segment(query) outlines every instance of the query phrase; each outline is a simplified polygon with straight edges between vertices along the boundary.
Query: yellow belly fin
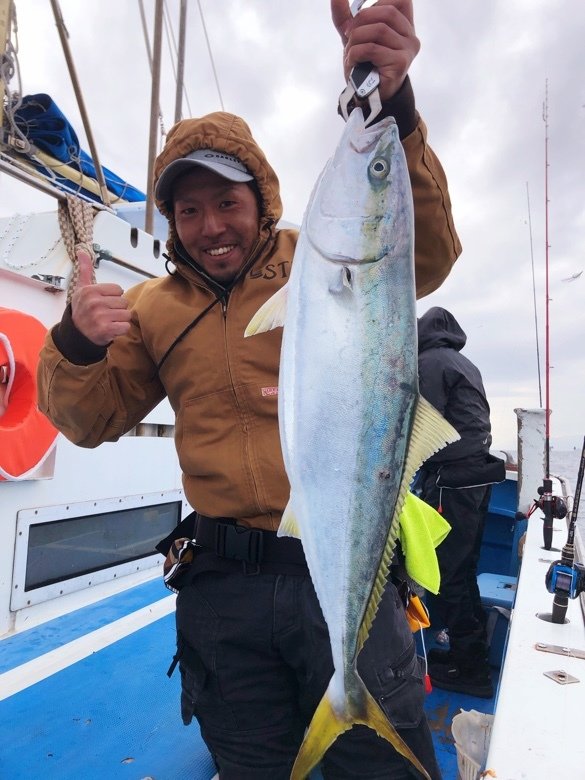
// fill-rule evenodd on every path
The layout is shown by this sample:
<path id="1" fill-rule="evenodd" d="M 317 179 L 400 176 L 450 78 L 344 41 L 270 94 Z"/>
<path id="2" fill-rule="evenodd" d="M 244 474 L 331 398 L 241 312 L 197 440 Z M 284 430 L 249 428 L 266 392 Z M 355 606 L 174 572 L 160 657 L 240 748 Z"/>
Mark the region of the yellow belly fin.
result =
<path id="1" fill-rule="evenodd" d="M 288 296 L 288 282 L 275 293 L 259 308 L 250 321 L 244 332 L 244 337 L 248 337 L 256 334 L 265 332 L 284 325 L 286 313 Z"/>

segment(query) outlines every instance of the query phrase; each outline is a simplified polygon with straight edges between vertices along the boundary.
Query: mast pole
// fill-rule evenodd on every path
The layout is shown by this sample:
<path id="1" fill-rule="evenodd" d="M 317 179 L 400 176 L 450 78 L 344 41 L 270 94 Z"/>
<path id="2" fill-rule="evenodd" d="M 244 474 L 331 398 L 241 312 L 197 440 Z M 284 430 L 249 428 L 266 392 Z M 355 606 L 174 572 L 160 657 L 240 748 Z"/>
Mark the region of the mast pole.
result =
<path id="1" fill-rule="evenodd" d="M 102 200 L 106 206 L 110 206 L 110 199 L 90 124 L 89 117 L 87 113 L 68 40 L 68 35 L 59 5 L 58 0 L 50 0 L 55 20 L 69 72 L 90 149 Z"/>
<path id="2" fill-rule="evenodd" d="M 182 103 L 184 75 L 185 53 L 186 27 L 187 0 L 181 0 L 180 7 L 179 30 L 179 37 L 177 61 L 176 95 L 175 102 L 175 113 L 174 120 L 176 124 L 182 117 Z"/>
<path id="3" fill-rule="evenodd" d="M 549 480 L 550 474 L 550 417 L 551 413 L 550 404 L 550 333 L 549 306 L 550 302 L 549 289 L 549 208 L 548 185 L 548 170 L 549 166 L 548 157 L 548 79 L 545 79 L 545 99 L 543 109 L 543 117 L 545 125 L 545 179 L 544 183 L 545 197 L 545 362 L 546 366 L 545 377 L 545 402 L 546 406 L 545 427 L 545 477 Z"/>
<path id="4" fill-rule="evenodd" d="M 156 0 L 155 7 L 153 46 L 152 73 L 150 127 L 148 162 L 147 173 L 147 196 L 145 212 L 145 231 L 152 234 L 154 225 L 154 202 L 153 179 L 154 166 L 157 150 L 157 122 L 159 114 L 159 101 L 160 85 L 162 38 L 163 0 Z"/>

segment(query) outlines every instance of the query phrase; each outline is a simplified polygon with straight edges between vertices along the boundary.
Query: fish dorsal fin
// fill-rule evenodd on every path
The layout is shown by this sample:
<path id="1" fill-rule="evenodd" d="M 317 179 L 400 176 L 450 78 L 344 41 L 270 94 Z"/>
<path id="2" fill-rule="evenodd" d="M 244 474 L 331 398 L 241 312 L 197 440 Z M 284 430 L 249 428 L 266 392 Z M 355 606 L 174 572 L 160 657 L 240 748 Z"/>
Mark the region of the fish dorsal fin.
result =
<path id="1" fill-rule="evenodd" d="M 447 445 L 460 439 L 459 434 L 429 402 L 420 395 L 417 402 L 410 434 L 409 443 L 397 499 L 385 546 L 370 597 L 358 635 L 358 653 L 368 636 L 385 587 L 396 544 L 400 526 L 400 517 L 410 485 L 415 474 L 423 463 L 436 452 Z"/>
<path id="2" fill-rule="evenodd" d="M 301 539 L 301 531 L 295 514 L 291 507 L 290 500 L 284 511 L 278 530 L 277 534 L 279 537 L 286 536 Z"/>
<path id="3" fill-rule="evenodd" d="M 258 310 L 249 323 L 245 330 L 244 335 L 246 337 L 269 331 L 275 328 L 283 326 L 285 320 L 288 296 L 288 282 L 268 299 Z"/>

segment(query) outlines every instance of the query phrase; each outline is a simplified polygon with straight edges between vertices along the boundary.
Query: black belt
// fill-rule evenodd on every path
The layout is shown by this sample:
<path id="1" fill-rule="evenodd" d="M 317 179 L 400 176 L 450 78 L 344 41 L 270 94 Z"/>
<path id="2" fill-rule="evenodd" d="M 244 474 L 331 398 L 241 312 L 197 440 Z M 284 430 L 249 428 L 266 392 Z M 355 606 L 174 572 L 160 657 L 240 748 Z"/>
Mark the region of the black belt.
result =
<path id="1" fill-rule="evenodd" d="M 267 564 L 284 564 L 306 567 L 306 561 L 300 540 L 289 537 L 278 537 L 276 532 L 249 527 L 239 524 L 234 518 L 212 518 L 194 512 L 189 515 L 174 529 L 172 533 L 157 545 L 156 549 L 166 556 L 173 541 L 181 537 L 193 539 L 196 545 L 212 552 L 220 558 L 236 560 L 256 566 Z"/>
<path id="2" fill-rule="evenodd" d="M 276 532 L 246 527 L 231 518 L 211 518 L 198 514 L 195 520 L 194 537 L 196 545 L 212 550 L 218 557 L 238 560 L 255 565 L 266 563 L 286 563 L 306 566 L 306 561 L 300 540 L 289 537 L 278 537 Z"/>

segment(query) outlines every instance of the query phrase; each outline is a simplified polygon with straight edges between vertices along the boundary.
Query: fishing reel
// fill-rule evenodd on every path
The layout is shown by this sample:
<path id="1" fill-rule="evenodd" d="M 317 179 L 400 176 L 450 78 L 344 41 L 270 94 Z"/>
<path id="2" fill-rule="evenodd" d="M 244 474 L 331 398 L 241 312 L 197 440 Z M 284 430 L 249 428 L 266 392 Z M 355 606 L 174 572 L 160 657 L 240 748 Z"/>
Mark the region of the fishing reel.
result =
<path id="1" fill-rule="evenodd" d="M 560 560 L 552 563 L 547 572 L 545 579 L 547 590 L 554 595 L 552 614 L 552 622 L 563 624 L 568 604 L 568 600 L 577 598 L 581 593 L 585 592 L 585 565 L 574 562 L 570 563 Z"/>
<path id="2" fill-rule="evenodd" d="M 568 508 L 564 499 L 557 495 L 552 495 L 552 481 L 549 479 L 545 479 L 544 484 L 537 489 L 540 497 L 535 503 L 545 515 L 549 513 L 553 519 L 561 519 L 565 518 L 568 512 Z"/>
<path id="3" fill-rule="evenodd" d="M 543 483 L 537 490 L 539 498 L 535 500 L 529 511 L 525 514 L 519 511 L 516 515 L 517 519 L 528 519 L 536 509 L 540 509 L 544 514 L 543 535 L 544 549 L 550 550 L 552 546 L 553 526 L 554 519 L 562 519 L 566 517 L 568 513 L 568 509 L 567 504 L 563 498 L 552 493 L 552 480 L 544 477 Z"/>
<path id="4" fill-rule="evenodd" d="M 548 478 L 543 478 L 543 485 L 538 488 L 539 499 L 535 501 L 536 506 L 542 511 L 544 516 L 543 533 L 543 541 L 545 550 L 550 550 L 552 546 L 553 528 L 553 520 L 565 518 L 568 511 L 566 502 L 560 497 L 552 494 L 552 480 Z"/>

